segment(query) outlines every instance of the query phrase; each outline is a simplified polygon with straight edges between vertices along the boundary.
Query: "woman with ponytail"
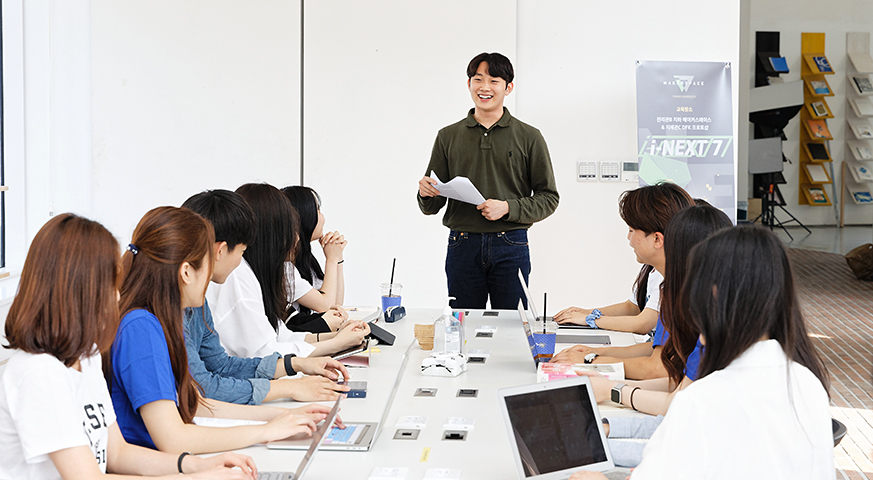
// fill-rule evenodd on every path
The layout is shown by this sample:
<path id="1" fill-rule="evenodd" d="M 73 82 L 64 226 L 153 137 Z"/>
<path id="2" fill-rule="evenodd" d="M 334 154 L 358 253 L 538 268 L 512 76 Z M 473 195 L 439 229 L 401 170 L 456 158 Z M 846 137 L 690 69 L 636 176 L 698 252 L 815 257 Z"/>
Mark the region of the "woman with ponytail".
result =
<path id="1" fill-rule="evenodd" d="M 183 309 L 202 306 L 207 285 L 212 274 L 214 234 L 210 223 L 192 211 L 173 207 L 160 207 L 147 212 L 134 231 L 132 241 L 122 258 L 122 280 L 120 292 L 121 322 L 104 369 L 122 433 L 128 442 L 168 452 L 212 452 L 236 449 L 301 433 L 310 434 L 330 410 L 319 404 L 293 410 L 231 404 L 203 398 L 189 371 L 183 332 Z M 194 416 L 209 416 L 266 421 L 263 425 L 250 425 L 219 429 L 198 426 L 193 423 Z"/>

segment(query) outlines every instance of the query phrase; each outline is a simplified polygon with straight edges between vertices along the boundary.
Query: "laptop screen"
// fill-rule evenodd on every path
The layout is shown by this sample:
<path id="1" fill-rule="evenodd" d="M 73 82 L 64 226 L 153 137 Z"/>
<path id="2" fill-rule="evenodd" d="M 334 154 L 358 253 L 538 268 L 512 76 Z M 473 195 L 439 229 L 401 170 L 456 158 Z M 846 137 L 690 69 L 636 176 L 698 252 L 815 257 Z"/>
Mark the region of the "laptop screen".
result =
<path id="1" fill-rule="evenodd" d="M 313 436 L 311 444 L 304 457 L 299 465 L 294 477 L 296 479 L 300 479 L 311 463 L 312 459 L 325 438 L 327 432 L 331 430 L 339 410 L 339 406 L 342 395 L 336 401 L 333 407 L 321 425 L 317 429 Z"/>
<path id="2" fill-rule="evenodd" d="M 539 316 L 538 314 L 529 289 L 521 270 L 519 268 L 518 273 L 518 277 L 524 293 L 526 302 L 530 313 L 534 321 L 539 320 Z"/>
<path id="3" fill-rule="evenodd" d="M 555 389 L 543 389 L 503 397 L 505 405 L 520 460 L 526 477 L 534 476 L 606 462 L 608 458 L 602 438 L 595 407 L 591 404 L 588 381 L 583 383 Z"/>

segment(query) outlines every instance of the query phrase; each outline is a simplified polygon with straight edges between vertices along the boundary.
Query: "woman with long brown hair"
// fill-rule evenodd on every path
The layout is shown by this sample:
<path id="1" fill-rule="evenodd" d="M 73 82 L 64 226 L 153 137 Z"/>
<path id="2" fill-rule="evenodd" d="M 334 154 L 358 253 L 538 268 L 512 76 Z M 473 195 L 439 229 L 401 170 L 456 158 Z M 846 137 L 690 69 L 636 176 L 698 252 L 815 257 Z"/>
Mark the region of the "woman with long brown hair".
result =
<path id="1" fill-rule="evenodd" d="M 203 398 L 189 372 L 183 333 L 183 309 L 203 306 L 205 290 L 212 273 L 214 235 L 210 223 L 190 210 L 171 207 L 160 207 L 147 212 L 134 231 L 132 241 L 122 258 L 122 283 L 120 291 L 120 309 L 123 315 L 105 370 L 122 433 L 129 442 L 169 452 L 211 452 L 229 450 L 314 431 L 316 423 L 325 417 L 329 409 L 318 404 L 293 410 L 230 404 Z M 264 425 L 250 425 L 219 429 L 198 426 L 193 423 L 194 415 L 266 421 Z"/>
<path id="2" fill-rule="evenodd" d="M 119 254 L 118 245 L 111 233 L 98 223 L 72 214 L 62 214 L 53 218 L 42 227 L 33 240 L 21 274 L 19 290 L 6 319 L 5 334 L 13 353 L 4 369 L 0 389 L 0 479 L 98 479 L 108 472 L 132 475 L 164 475 L 165 479 L 181 471 L 177 456 L 128 444 L 120 432 L 101 368 L 101 354 L 109 349 L 118 325 L 117 287 Z M 251 479 L 257 474 L 250 458 L 234 453 L 208 458 L 184 457 L 185 472 L 201 472 L 190 477 L 205 479 Z"/>

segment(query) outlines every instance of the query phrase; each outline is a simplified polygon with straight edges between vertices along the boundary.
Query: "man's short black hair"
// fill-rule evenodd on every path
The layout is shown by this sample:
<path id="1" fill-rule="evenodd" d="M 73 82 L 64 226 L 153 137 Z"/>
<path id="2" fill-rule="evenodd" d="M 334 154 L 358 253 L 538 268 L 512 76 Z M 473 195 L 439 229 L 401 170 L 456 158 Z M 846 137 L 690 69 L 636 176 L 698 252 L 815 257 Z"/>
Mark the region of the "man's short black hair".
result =
<path id="1" fill-rule="evenodd" d="M 507 84 L 512 82 L 514 78 L 514 69 L 509 59 L 502 54 L 494 52 L 495 53 L 482 53 L 473 58 L 468 65 L 467 70 L 468 79 L 476 75 L 476 71 L 482 62 L 487 62 L 488 66 L 488 74 L 492 77 L 503 78 Z"/>
<path id="2" fill-rule="evenodd" d="M 182 206 L 195 212 L 211 222 L 214 228 L 216 242 L 226 242 L 229 252 L 241 244 L 246 245 L 251 245 L 255 239 L 255 223 L 253 211 L 246 201 L 239 194 L 227 190 L 217 189 L 202 192 L 187 199 Z"/>

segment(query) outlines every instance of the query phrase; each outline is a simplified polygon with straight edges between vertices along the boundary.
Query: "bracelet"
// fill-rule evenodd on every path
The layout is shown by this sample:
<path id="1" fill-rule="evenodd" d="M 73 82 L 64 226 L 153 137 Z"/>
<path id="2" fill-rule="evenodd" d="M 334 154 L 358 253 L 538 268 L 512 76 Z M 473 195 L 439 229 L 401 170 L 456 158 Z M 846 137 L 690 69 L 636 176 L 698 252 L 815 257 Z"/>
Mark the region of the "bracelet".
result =
<path id="1" fill-rule="evenodd" d="M 317 332 L 316 334 L 317 338 L 317 342 L 320 342 L 320 332 Z"/>
<path id="2" fill-rule="evenodd" d="M 633 402 L 633 398 L 634 394 L 638 389 L 639 391 L 641 387 L 635 387 L 632 391 L 629 397 L 629 402 L 631 407 L 634 411 L 638 411 L 635 407 Z"/>
<path id="3" fill-rule="evenodd" d="M 294 369 L 292 365 L 292 359 L 297 356 L 294 354 L 290 354 L 283 356 L 284 365 L 286 372 L 286 376 L 295 376 L 297 372 Z"/>
<path id="4" fill-rule="evenodd" d="M 600 318 L 604 314 L 598 309 L 594 309 L 590 314 L 586 316 L 586 322 L 591 328 L 596 329 L 600 328 L 596 324 L 596 320 Z"/>
<path id="5" fill-rule="evenodd" d="M 338 260 L 337 265 L 338 265 L 343 263 L 344 261 L 344 259 L 339 261 Z"/>
<path id="6" fill-rule="evenodd" d="M 177 466 L 179 473 L 184 473 L 182 467 L 182 461 L 185 456 L 190 455 L 190 452 L 184 452 L 179 455 L 177 462 Z"/>

